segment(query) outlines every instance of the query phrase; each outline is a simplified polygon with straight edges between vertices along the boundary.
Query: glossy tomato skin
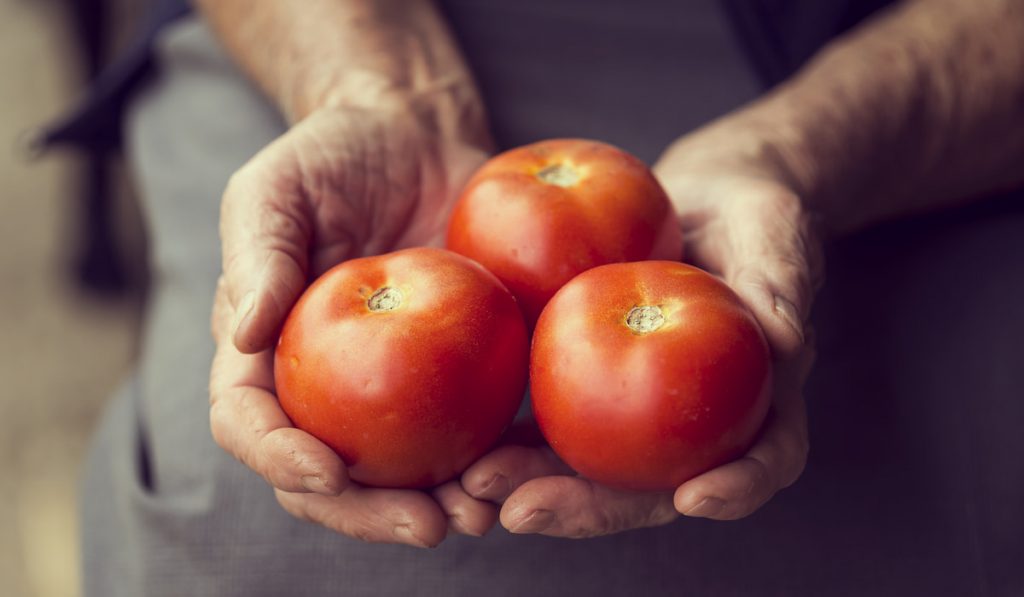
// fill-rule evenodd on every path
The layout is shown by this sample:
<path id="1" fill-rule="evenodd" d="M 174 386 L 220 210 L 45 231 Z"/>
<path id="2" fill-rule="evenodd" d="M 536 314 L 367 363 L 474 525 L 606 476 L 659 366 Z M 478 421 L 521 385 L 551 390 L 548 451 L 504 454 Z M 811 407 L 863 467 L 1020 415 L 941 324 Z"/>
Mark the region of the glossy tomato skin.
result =
<path id="1" fill-rule="evenodd" d="M 664 190 L 644 163 L 624 151 L 604 143 L 578 139 L 557 139 L 526 145 L 495 156 L 477 171 L 465 188 L 453 212 L 447 235 L 447 247 L 481 263 L 498 277 L 517 298 L 531 327 L 546 303 L 562 285 L 585 270 L 602 264 L 650 259 L 681 259 L 682 241 L 674 211 Z"/>
<path id="2" fill-rule="evenodd" d="M 427 488 L 449 480 L 486 452 L 512 420 L 524 394 L 528 361 L 528 335 L 514 298 L 491 273 L 469 259 L 441 249 L 420 248 L 348 261 L 326 272 L 308 288 L 286 319 L 275 354 L 275 383 L 281 406 L 295 425 L 325 442 L 343 458 L 352 480 L 375 487 Z"/>
<path id="3" fill-rule="evenodd" d="M 649 262 L 607 265 L 584 272 L 560 290 L 544 310 L 534 333 L 530 370 L 533 408 L 540 429 L 557 454 L 583 476 L 610 486 L 633 490 L 672 490 L 696 475 L 741 456 L 753 442 L 765 418 L 770 402 L 771 372 L 769 348 L 758 324 L 736 295 L 720 280 L 696 268 L 676 262 Z M 630 328 L 631 314 L 640 331 Z"/>

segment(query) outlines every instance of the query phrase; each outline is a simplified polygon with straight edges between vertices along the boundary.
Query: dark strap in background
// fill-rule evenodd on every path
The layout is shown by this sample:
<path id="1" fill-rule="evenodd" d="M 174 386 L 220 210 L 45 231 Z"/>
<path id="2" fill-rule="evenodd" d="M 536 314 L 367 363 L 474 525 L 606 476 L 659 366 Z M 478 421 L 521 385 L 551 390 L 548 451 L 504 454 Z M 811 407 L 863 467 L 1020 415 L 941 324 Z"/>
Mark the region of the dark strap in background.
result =
<path id="1" fill-rule="evenodd" d="M 138 28 L 139 32 L 121 54 L 90 83 L 83 96 L 76 101 L 67 112 L 29 138 L 30 152 L 37 153 L 58 145 L 66 145 L 98 151 L 114 150 L 120 147 L 122 136 L 121 124 L 123 111 L 133 93 L 153 67 L 152 53 L 155 39 L 165 26 L 190 12 L 191 8 L 186 0 L 149 0 L 150 7 Z"/>
<path id="2" fill-rule="evenodd" d="M 736 37 L 766 88 L 774 86 L 793 74 L 830 40 L 843 33 L 883 7 L 892 4 L 894 0 L 834 0 L 824 2 L 820 0 L 721 0 L 722 5 L 733 25 Z"/>

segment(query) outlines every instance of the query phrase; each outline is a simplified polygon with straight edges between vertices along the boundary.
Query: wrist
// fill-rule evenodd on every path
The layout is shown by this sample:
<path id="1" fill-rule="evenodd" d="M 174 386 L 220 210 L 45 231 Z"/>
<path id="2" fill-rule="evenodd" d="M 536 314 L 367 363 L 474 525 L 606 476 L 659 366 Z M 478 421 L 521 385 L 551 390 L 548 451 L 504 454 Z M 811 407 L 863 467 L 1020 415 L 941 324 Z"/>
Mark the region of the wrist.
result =
<path id="1" fill-rule="evenodd" d="M 673 178 L 685 181 L 700 179 L 737 177 L 770 181 L 790 190 L 809 206 L 817 203 L 810 198 L 818 190 L 816 179 L 817 170 L 797 131 L 780 122 L 774 108 L 760 101 L 717 120 L 694 132 L 684 136 L 671 145 L 662 157 L 658 167 L 659 173 L 671 185 Z"/>
<path id="2" fill-rule="evenodd" d="M 769 213 L 791 224 L 792 228 L 804 231 L 804 239 L 820 239 L 834 232 L 833 222 L 826 217 L 817 198 L 816 165 L 803 150 L 796 131 L 783 128 L 768 107 L 758 102 L 679 139 L 665 152 L 655 169 L 670 195 L 683 222 L 700 222 L 709 213 L 724 210 L 744 219 L 755 213 Z M 817 252 L 817 242 L 806 241 L 803 247 L 812 252 Z"/>
<path id="3" fill-rule="evenodd" d="M 737 128 L 743 130 L 732 134 L 749 137 L 748 144 L 757 149 L 750 158 L 758 164 L 763 174 L 787 186 L 799 197 L 805 211 L 814 213 L 826 229 L 836 229 L 838 215 L 832 212 L 830 199 L 833 171 L 831 167 L 838 163 L 839 157 L 832 154 L 830 146 L 817 143 L 821 138 L 816 132 L 819 123 L 809 122 L 785 85 L 753 106 L 737 120 Z M 838 132 L 833 129 L 829 135 L 834 135 Z"/>
<path id="4" fill-rule="evenodd" d="M 879 167 L 875 156 L 865 152 L 865 133 L 872 127 L 868 115 L 860 114 L 854 123 L 840 107 L 827 108 L 830 98 L 800 88 L 800 81 L 791 81 L 737 113 L 721 120 L 715 133 L 727 147 L 727 157 L 717 158 L 728 167 L 749 176 L 770 180 L 792 191 L 799 199 L 805 212 L 811 215 L 825 234 L 832 235 L 844 233 L 861 224 L 866 217 L 862 209 L 864 202 L 853 200 L 869 188 Z"/>
<path id="5" fill-rule="evenodd" d="M 484 107 L 473 82 L 468 75 L 455 74 L 413 84 L 377 72 L 362 70 L 352 70 L 339 79 L 322 78 L 318 81 L 301 86 L 302 91 L 282 98 L 282 106 L 293 122 L 297 122 L 318 111 L 369 111 L 398 120 L 412 118 L 418 121 L 422 126 L 442 139 L 464 143 L 486 151 L 493 150 L 493 143 Z"/>

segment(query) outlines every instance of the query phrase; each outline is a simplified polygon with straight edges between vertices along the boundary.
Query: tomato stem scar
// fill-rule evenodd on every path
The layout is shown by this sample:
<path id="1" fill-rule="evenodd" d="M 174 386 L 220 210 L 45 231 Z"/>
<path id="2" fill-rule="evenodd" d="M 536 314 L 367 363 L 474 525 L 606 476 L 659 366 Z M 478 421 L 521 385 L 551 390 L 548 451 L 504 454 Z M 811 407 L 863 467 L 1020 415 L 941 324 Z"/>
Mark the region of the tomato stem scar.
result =
<path id="1" fill-rule="evenodd" d="M 659 306 L 636 306 L 631 309 L 626 317 L 626 325 L 634 332 L 640 334 L 646 334 L 658 330 L 665 323 L 665 317 Z"/>
<path id="2" fill-rule="evenodd" d="M 579 174 L 575 168 L 563 163 L 556 163 L 541 169 L 536 175 L 538 179 L 545 183 L 563 187 L 570 187 L 576 184 L 579 179 Z"/>
<path id="3" fill-rule="evenodd" d="M 372 294 L 367 301 L 367 307 L 371 312 L 392 311 L 400 307 L 402 304 L 404 297 L 402 293 L 399 289 L 390 287 L 382 287 Z"/>

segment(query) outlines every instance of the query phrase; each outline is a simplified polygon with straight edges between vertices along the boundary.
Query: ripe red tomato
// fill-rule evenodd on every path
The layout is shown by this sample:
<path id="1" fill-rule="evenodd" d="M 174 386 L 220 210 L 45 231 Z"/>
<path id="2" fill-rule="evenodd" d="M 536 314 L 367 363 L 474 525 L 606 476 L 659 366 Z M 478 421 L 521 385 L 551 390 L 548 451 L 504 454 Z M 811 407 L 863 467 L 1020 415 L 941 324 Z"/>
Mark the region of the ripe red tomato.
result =
<path id="1" fill-rule="evenodd" d="M 771 368 L 769 349 L 759 325 L 740 300 L 723 282 L 699 269 L 676 262 L 652 261 L 601 266 L 583 273 L 561 289 L 543 311 L 534 334 L 530 371 L 533 408 L 539 427 L 555 452 L 581 475 L 607 485 L 632 490 L 671 490 L 698 474 L 741 456 L 750 447 L 769 409 Z"/>
<path id="2" fill-rule="evenodd" d="M 538 142 L 502 153 L 488 161 L 469 181 L 453 211 L 447 235 L 447 247 L 477 261 L 497 276 L 518 299 L 528 324 L 532 326 L 546 303 L 562 285 L 584 270 L 608 263 L 657 259 L 681 259 L 682 242 L 673 209 L 666 194 L 651 172 L 640 160 L 615 147 L 595 141 L 570 139 Z"/>
<path id="3" fill-rule="evenodd" d="M 440 249 L 419 248 L 348 261 L 326 272 L 307 289 L 287 318 L 275 353 L 275 382 L 281 406 L 295 424 L 326 443 L 342 457 L 353 480 L 373 487 L 430 488 L 454 477 L 489 449 L 514 417 L 525 390 L 528 360 L 528 333 L 514 298 L 491 273 L 465 257 Z"/>

